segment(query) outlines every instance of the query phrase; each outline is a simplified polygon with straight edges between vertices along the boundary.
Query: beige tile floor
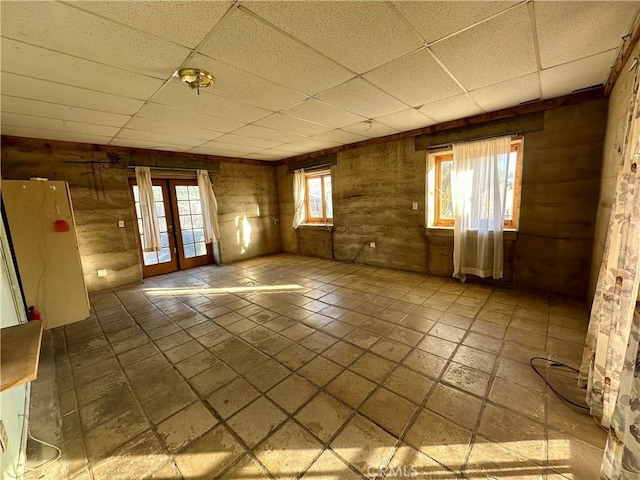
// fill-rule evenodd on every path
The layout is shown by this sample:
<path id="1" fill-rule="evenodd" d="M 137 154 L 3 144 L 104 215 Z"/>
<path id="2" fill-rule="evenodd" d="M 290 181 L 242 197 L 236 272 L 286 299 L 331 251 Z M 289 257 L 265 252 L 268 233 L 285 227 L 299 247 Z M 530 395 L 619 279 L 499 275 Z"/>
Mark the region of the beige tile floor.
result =
<path id="1" fill-rule="evenodd" d="M 63 479 L 256 479 L 269 478 L 342 479 L 389 476 L 394 478 L 543 479 L 597 479 L 606 434 L 590 418 L 559 401 L 529 367 L 530 356 L 541 355 L 578 365 L 586 328 L 585 308 L 559 298 L 489 288 L 426 275 L 289 255 L 276 255 L 220 267 L 211 266 L 148 279 L 139 286 L 91 296 L 94 314 L 91 319 L 55 330 L 47 338 L 40 378 L 34 385 L 31 433 L 55 440 L 64 448 L 62 460 L 28 477 Z M 573 384 L 570 374 L 554 374 L 556 385 Z M 49 454 L 29 444 L 35 458 Z"/>

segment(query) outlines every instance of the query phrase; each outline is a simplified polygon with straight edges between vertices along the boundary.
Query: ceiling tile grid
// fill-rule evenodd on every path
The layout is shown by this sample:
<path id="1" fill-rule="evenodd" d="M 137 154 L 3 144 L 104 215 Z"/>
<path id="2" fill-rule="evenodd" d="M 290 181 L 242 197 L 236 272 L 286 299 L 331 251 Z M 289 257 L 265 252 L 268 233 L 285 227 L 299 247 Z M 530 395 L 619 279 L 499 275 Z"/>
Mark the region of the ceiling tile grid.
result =
<path id="1" fill-rule="evenodd" d="M 393 61 L 362 76 L 374 85 L 413 107 L 418 107 L 426 103 L 449 97 L 464 91 L 447 72 L 440 66 L 427 49 L 424 49 Z"/>
<path id="2" fill-rule="evenodd" d="M 354 74 L 343 68 L 299 42 L 260 21 L 253 16 L 237 8 L 213 34 L 202 47 L 201 53 L 262 77 L 289 88 L 311 95 L 318 93 L 352 78 Z"/>
<path id="3" fill-rule="evenodd" d="M 532 29 L 526 4 L 521 5 L 474 27 L 446 39 L 430 47 L 436 55 L 465 88 L 472 90 L 483 87 L 534 72 L 537 68 Z"/>
<path id="4" fill-rule="evenodd" d="M 58 2 L 48 1 L 31 1 L 27 2 L 2 2 L 2 36 L 34 45 L 42 46 L 53 50 L 129 70 L 160 78 L 166 78 L 190 53 L 189 49 L 157 37 Z"/>
<path id="5" fill-rule="evenodd" d="M 615 49 L 620 46 L 620 38 L 627 33 L 638 7 L 637 2 L 616 1 L 612 2 L 554 2 L 536 1 L 534 5 L 536 22 L 542 67 L 544 69 L 590 56 L 609 50 Z"/>
<path id="6" fill-rule="evenodd" d="M 82 0 L 67 3 L 78 8 L 129 26 L 191 49 L 195 48 L 204 38 L 215 24 L 219 21 L 234 2 L 228 1 L 203 2 L 199 1 L 137 1 L 133 2 L 121 1 L 109 1 L 105 0 L 93 1 Z"/>
<path id="7" fill-rule="evenodd" d="M 394 6 L 403 14 L 411 25 L 417 30 L 427 43 L 431 43 L 453 34 L 506 10 L 519 2 L 503 0 L 493 1 L 467 1 L 462 6 L 459 2 L 445 1 L 402 1 L 393 1 Z"/>
<path id="8" fill-rule="evenodd" d="M 1 2 L 1 125 L 2 134 L 269 160 L 276 160 L 504 108 L 540 98 L 547 99 L 603 83 L 638 10 L 638 2 L 601 2 L 489 1 L 459 2 L 435 1 L 298 2 L 288 0 L 275 2 L 125 1 Z M 213 86 L 198 93 L 181 84 L 175 72 L 185 66 L 204 68 L 217 77 Z"/>
<path id="9" fill-rule="evenodd" d="M 423 46 L 423 40 L 417 33 L 408 28 L 403 18 L 386 2 L 331 2 L 273 2 L 253 1 L 244 3 L 247 8 L 266 20 L 274 24 L 311 47 L 321 52 L 347 68 L 359 74 L 363 73 L 386 63 Z"/>

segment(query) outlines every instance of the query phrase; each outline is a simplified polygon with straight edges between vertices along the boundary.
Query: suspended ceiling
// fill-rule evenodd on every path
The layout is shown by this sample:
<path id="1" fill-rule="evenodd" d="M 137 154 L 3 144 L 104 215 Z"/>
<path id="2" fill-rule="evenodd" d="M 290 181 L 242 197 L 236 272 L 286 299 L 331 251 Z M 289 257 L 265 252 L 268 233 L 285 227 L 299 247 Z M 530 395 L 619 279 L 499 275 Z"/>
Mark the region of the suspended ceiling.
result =
<path id="1" fill-rule="evenodd" d="M 6 135 L 269 160 L 275 160 L 488 112 L 538 99 L 549 99 L 604 82 L 637 13 L 639 2 L 555 2 L 515 1 L 389 1 L 178 2 L 164 1 L 1 2 L 1 132 Z M 174 76 L 180 67 L 196 67 L 210 71 L 217 78 L 214 86 L 196 93 Z"/>

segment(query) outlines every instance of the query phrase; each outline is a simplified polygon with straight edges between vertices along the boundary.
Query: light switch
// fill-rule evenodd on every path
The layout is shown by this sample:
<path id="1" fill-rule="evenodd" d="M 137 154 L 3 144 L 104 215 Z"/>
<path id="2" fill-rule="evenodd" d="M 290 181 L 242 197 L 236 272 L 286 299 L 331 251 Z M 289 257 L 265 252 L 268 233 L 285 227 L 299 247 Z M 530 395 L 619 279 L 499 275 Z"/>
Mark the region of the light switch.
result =
<path id="1" fill-rule="evenodd" d="M 106 277 L 107 275 L 107 269 L 100 269 L 98 270 L 97 271 L 97 276 L 100 277 Z"/>
<path id="2" fill-rule="evenodd" d="M 125 222 L 123 220 L 119 220 L 118 223 L 118 227 L 120 228 L 124 228 L 125 226 Z"/>
<path id="3" fill-rule="evenodd" d="M 418 202 L 413 202 L 412 207 L 413 210 L 417 210 L 418 208 Z"/>

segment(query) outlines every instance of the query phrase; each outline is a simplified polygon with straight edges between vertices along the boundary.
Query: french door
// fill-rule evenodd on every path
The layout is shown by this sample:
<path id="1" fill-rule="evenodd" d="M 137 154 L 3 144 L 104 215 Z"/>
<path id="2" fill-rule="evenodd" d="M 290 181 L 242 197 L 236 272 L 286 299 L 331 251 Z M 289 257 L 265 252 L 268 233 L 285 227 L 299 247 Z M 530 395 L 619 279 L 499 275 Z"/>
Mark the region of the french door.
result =
<path id="1" fill-rule="evenodd" d="M 162 249 L 158 252 L 142 252 L 142 241 L 143 233 L 138 188 L 134 179 L 130 179 L 130 184 L 137 218 L 138 238 L 143 260 L 143 277 L 162 274 L 213 263 L 213 255 L 211 244 L 205 244 L 203 217 L 198 186 L 196 180 L 174 180 L 156 179 L 152 180 L 156 211 L 158 218 Z"/>

